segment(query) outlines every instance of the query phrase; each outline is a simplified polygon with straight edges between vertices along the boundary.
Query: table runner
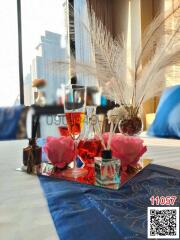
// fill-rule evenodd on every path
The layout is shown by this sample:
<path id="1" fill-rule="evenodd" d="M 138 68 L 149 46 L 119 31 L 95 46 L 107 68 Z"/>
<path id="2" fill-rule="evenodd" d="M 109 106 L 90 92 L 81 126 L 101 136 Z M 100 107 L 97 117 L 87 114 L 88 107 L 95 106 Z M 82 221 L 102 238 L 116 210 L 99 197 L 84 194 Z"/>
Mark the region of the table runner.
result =
<path id="1" fill-rule="evenodd" d="M 127 183 L 118 191 L 109 190 L 87 185 L 56 179 L 49 178 L 44 176 L 40 176 L 39 179 L 48 203 L 49 209 L 55 225 L 58 235 L 61 240 L 82 240 L 86 239 L 101 240 L 118 240 L 123 239 L 132 240 L 147 239 L 147 209 L 150 205 L 150 198 L 152 195 L 159 196 L 163 196 L 180 195 L 180 171 L 153 164 L 150 165 Z M 174 205 L 179 206 L 179 198 Z"/>

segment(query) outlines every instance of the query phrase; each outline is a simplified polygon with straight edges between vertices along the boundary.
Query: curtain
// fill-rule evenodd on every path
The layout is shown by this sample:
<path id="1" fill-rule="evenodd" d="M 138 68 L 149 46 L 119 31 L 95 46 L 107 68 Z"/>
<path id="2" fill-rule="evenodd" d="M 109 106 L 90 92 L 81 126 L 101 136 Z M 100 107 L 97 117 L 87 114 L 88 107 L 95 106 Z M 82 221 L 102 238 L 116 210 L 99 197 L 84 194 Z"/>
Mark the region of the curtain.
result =
<path id="1" fill-rule="evenodd" d="M 108 30 L 110 32 L 113 34 L 114 34 L 113 25 L 113 1 L 111 0 L 87 0 L 87 3 L 90 9 L 93 9 L 98 19 L 102 20 L 101 21 Z"/>
<path id="2" fill-rule="evenodd" d="M 94 60 L 92 56 L 92 53 L 91 40 L 85 29 L 84 30 L 81 23 L 80 25 L 80 20 L 82 20 L 88 27 L 89 23 L 88 16 L 88 12 L 87 8 L 93 9 L 98 19 L 100 19 L 102 22 L 113 35 L 112 13 L 113 7 L 112 0 L 74 0 L 74 9 L 75 35 L 75 39 L 76 59 L 78 60 L 87 63 L 92 63 L 92 65 Z M 77 82 L 78 84 L 82 84 L 88 86 L 96 86 L 97 84 L 97 80 L 92 76 L 88 76 L 84 74 L 78 74 L 77 77 Z"/>
<path id="3" fill-rule="evenodd" d="M 82 27 L 81 21 L 82 21 L 87 25 L 85 26 L 89 26 L 88 13 L 87 8 L 87 4 L 86 0 L 74 0 L 74 14 L 75 34 L 75 41 L 76 59 L 81 62 L 83 62 L 89 64 L 93 64 L 94 61 L 92 53 L 91 40 L 90 36 L 83 26 Z M 82 85 L 89 86 L 97 86 L 97 79 L 93 76 L 88 75 L 83 73 L 78 73 L 77 76 L 77 83 Z"/>

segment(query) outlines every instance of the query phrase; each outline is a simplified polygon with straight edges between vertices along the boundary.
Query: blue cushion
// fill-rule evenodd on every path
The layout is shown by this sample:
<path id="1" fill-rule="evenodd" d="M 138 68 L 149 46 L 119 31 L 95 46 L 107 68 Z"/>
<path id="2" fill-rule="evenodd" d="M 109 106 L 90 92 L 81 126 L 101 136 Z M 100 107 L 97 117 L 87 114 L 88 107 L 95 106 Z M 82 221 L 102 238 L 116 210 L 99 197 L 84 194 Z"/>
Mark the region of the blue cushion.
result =
<path id="1" fill-rule="evenodd" d="M 23 107 L 21 106 L 17 106 L 13 107 L 5 107 L 0 108 L 0 140 L 11 140 L 16 139 L 16 135 L 18 128 L 18 123 L 20 119 L 21 113 L 23 109 Z"/>
<path id="2" fill-rule="evenodd" d="M 155 119 L 148 131 L 148 135 L 153 136 L 171 138 L 180 138 L 180 85 L 178 85 L 166 89 L 162 95 L 158 106 Z"/>

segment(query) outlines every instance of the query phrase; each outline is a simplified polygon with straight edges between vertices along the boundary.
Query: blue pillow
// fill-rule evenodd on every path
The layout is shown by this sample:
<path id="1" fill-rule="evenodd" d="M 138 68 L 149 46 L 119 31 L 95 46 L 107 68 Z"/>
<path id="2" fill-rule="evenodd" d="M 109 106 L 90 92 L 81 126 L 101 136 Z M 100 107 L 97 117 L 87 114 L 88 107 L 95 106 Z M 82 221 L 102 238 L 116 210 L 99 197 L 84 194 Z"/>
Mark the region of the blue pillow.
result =
<path id="1" fill-rule="evenodd" d="M 23 111 L 23 106 L 15 106 L 13 107 L 5 107 L 0 108 L 0 140 L 14 140 L 16 139 L 16 135 L 18 130 L 18 125 L 21 115 L 22 109 Z"/>
<path id="2" fill-rule="evenodd" d="M 180 85 L 178 85 L 166 89 L 163 93 L 160 100 L 157 110 L 155 119 L 154 121 L 148 130 L 148 135 L 153 136 L 169 138 L 180 138 Z"/>

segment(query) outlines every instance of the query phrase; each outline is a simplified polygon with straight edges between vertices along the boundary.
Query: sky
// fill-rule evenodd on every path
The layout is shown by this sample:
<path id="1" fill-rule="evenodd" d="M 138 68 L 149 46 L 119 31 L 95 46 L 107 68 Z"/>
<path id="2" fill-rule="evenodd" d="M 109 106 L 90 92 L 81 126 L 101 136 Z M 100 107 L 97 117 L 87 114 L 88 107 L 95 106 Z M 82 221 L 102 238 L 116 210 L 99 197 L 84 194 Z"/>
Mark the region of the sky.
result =
<path id="1" fill-rule="evenodd" d="M 62 5 L 65 0 L 21 0 L 22 28 L 23 56 L 23 62 L 24 78 L 29 71 L 30 65 L 32 60 L 35 55 L 35 48 L 40 42 L 40 38 L 42 34 L 43 36 L 46 30 L 58 33 L 63 34 L 65 33 L 64 22 L 64 9 Z M 14 104 L 15 100 L 19 93 L 18 54 L 18 46 L 17 23 L 17 8 L 15 0 L 0 0 L 0 28 L 1 32 L 0 36 L 0 106 L 11 106 Z"/>

